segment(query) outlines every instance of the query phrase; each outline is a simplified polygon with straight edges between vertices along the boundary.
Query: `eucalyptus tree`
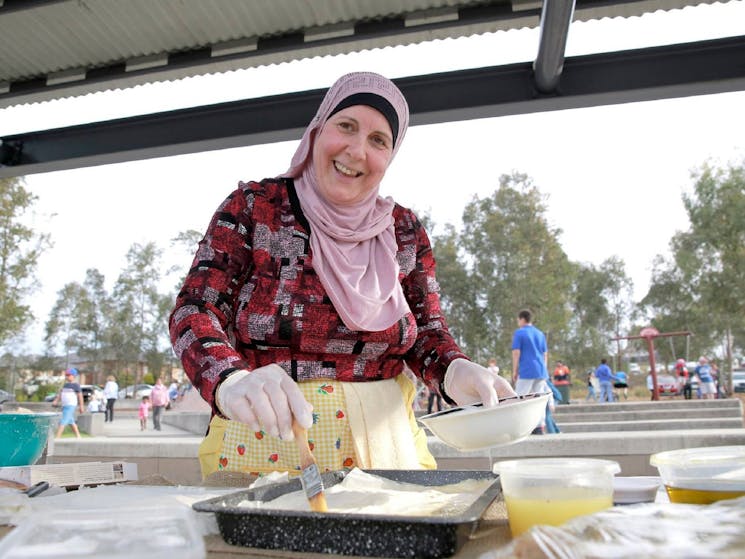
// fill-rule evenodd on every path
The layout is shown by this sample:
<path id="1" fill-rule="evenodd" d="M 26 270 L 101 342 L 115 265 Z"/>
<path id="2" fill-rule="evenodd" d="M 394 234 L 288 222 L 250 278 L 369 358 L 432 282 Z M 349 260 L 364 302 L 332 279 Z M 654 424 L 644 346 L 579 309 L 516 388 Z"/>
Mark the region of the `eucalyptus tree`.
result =
<path id="1" fill-rule="evenodd" d="M 55 355 L 61 350 L 64 355 L 64 367 L 67 368 L 70 364 L 71 355 L 77 353 L 79 348 L 83 343 L 83 336 L 81 329 L 83 319 L 80 311 L 85 305 L 85 290 L 82 285 L 76 282 L 71 282 L 64 285 L 57 293 L 57 298 L 51 309 L 45 325 L 45 341 L 48 355 Z"/>
<path id="2" fill-rule="evenodd" d="M 545 198 L 527 175 L 515 173 L 500 176 L 498 188 L 493 194 L 484 198 L 474 197 L 464 210 L 462 230 L 458 233 L 452 228 L 435 242 L 435 252 L 438 262 L 438 275 L 451 324 L 458 336 L 464 340 L 467 351 L 481 362 L 492 356 L 509 368 L 512 333 L 517 326 L 516 317 L 520 308 L 529 307 L 536 315 L 536 322 L 549 336 L 549 344 L 564 337 L 569 315 L 569 301 L 572 276 L 572 267 L 558 240 L 560 230 L 552 227 L 545 216 L 547 209 Z"/>
<path id="3" fill-rule="evenodd" d="M 477 286 L 474 278 L 468 269 L 465 255 L 459 244 L 459 235 L 453 224 L 446 224 L 445 232 L 432 238 L 432 245 L 437 265 L 437 279 L 439 284 L 441 307 L 451 332 L 459 345 L 470 355 L 475 355 L 478 350 L 488 347 L 488 334 L 485 330 L 482 309 L 477 303 L 478 299 Z"/>
<path id="4" fill-rule="evenodd" d="M 145 244 L 134 243 L 127 252 L 125 265 L 115 283 L 112 293 L 111 315 L 106 334 L 106 340 L 118 360 L 130 369 L 134 367 L 137 380 L 141 378 L 141 370 L 139 365 L 144 358 L 157 375 L 163 360 L 163 350 L 167 343 L 167 328 L 164 313 L 166 296 L 160 293 L 159 286 L 162 277 L 161 266 L 162 251 L 153 241 Z"/>
<path id="5" fill-rule="evenodd" d="M 687 327 L 696 333 L 692 340 L 697 354 L 718 353 L 720 348 L 731 369 L 734 352 L 745 348 L 745 161 L 718 168 L 706 163 L 692 173 L 694 183 L 691 193 L 682 195 L 689 222 L 689 229 L 677 233 L 671 241 L 671 258 L 658 260 L 650 289 L 643 302 L 646 308 L 661 324 Z"/>
<path id="6" fill-rule="evenodd" d="M 26 189 L 22 179 L 17 178 L 0 178 L 0 346 L 4 345 L 20 334 L 34 319 L 32 311 L 26 300 L 38 285 L 35 274 L 40 256 L 51 246 L 50 236 L 24 224 L 24 220 L 38 198 Z"/>
<path id="7" fill-rule="evenodd" d="M 570 329 L 562 345 L 557 348 L 563 351 L 566 359 L 576 367 L 587 367 L 597 363 L 601 357 L 611 354 L 615 351 L 620 362 L 620 344 L 612 344 L 611 339 L 628 333 L 634 315 L 635 305 L 633 299 L 633 283 L 626 272 L 624 262 L 617 256 L 610 256 L 598 266 L 586 263 L 575 264 L 574 279 L 571 303 Z"/>
<path id="8" fill-rule="evenodd" d="M 694 173 L 694 188 L 691 194 L 682 197 L 691 225 L 688 242 L 697 267 L 690 272 L 691 281 L 695 284 L 701 313 L 705 313 L 714 333 L 718 336 L 724 347 L 725 357 L 731 371 L 734 349 L 745 349 L 745 340 L 742 336 L 745 331 L 745 159 L 738 164 L 731 164 L 719 169 L 706 163 Z"/>
<path id="9" fill-rule="evenodd" d="M 108 325 L 108 311 L 110 304 L 110 298 L 104 286 L 104 276 L 96 269 L 88 269 L 83 283 L 71 282 L 65 285 L 58 291 L 56 300 L 45 324 L 45 340 L 48 355 L 54 355 L 61 350 L 64 355 L 64 367 L 69 366 L 70 355 L 75 354 L 89 361 L 91 371 L 103 373 L 102 364 L 104 354 L 104 333 Z"/>

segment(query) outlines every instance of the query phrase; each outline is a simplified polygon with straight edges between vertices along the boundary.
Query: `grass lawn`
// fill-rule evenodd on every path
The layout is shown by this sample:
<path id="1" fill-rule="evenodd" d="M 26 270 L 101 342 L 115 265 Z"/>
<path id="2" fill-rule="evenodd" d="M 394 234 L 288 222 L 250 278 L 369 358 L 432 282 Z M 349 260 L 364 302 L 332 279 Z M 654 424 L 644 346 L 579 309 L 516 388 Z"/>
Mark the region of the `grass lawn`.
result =
<path id="1" fill-rule="evenodd" d="M 71 438 L 76 438 L 76 437 L 73 431 L 68 427 L 66 427 L 62 434 L 60 438 L 64 439 Z M 84 432 L 80 432 L 81 438 L 91 438 L 90 434 Z"/>

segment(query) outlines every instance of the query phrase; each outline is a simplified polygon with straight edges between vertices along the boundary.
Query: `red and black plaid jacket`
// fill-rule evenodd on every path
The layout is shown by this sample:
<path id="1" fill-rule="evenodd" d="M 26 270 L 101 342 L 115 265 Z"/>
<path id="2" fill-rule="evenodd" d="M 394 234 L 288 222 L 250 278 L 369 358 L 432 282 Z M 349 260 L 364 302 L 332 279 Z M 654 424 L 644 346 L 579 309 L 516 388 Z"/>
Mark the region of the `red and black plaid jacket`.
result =
<path id="1" fill-rule="evenodd" d="M 465 356 L 457 347 L 441 314 L 433 253 L 425 229 L 412 212 L 396 204 L 393 213 L 402 287 L 411 312 L 388 329 L 380 332 L 349 331 L 340 318 L 315 273 L 309 243 L 310 230 L 290 179 L 266 179 L 261 182 L 242 183 L 218 208 L 200 245 L 170 317 L 170 334 L 175 352 L 192 382 L 216 413 L 214 391 L 224 377 L 237 369 L 251 370 L 275 362 L 296 380 L 330 378 L 342 381 L 367 381 L 390 378 L 401 373 L 405 363 L 431 387 L 438 390 L 450 361 Z"/>

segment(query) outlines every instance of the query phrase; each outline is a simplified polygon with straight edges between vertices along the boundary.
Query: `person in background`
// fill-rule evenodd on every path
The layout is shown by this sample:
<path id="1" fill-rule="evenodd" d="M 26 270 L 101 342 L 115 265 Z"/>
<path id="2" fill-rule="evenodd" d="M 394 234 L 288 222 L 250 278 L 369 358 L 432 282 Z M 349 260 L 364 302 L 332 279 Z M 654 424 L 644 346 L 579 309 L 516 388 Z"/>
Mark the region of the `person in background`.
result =
<path id="1" fill-rule="evenodd" d="M 143 396 L 139 405 L 138 411 L 138 415 L 140 423 L 141 430 L 147 430 L 147 421 L 150 409 L 151 409 L 150 398 L 147 396 Z"/>
<path id="2" fill-rule="evenodd" d="M 617 371 L 615 374 L 615 378 L 613 383 L 613 387 L 618 390 L 622 390 L 624 400 L 628 400 L 628 376 L 626 372 L 622 371 Z M 614 393 L 615 399 L 620 401 L 620 396 L 619 396 Z"/>
<path id="3" fill-rule="evenodd" d="M 711 368 L 711 373 L 715 383 L 715 398 L 717 399 L 724 398 L 725 396 L 720 383 L 720 377 L 719 370 L 718 366 L 715 361 L 711 360 L 709 364 Z"/>
<path id="4" fill-rule="evenodd" d="M 174 381 L 169 385 L 168 390 L 168 394 L 170 402 L 173 403 L 177 401 L 179 396 L 179 393 L 178 384 Z"/>
<path id="5" fill-rule="evenodd" d="M 587 372 L 587 394 L 585 400 L 586 402 L 591 398 L 597 402 L 598 396 L 595 391 L 595 388 L 593 384 L 593 371 L 591 370 Z"/>
<path id="6" fill-rule="evenodd" d="M 78 427 L 75 420 L 75 412 L 77 407 L 80 413 L 84 413 L 85 411 L 81 388 L 79 383 L 77 382 L 78 372 L 76 368 L 70 368 L 65 371 L 65 382 L 57 395 L 53 401 L 53 406 L 62 405 L 62 415 L 56 435 L 56 438 L 61 437 L 66 425 L 69 425 L 77 438 L 81 437 Z"/>
<path id="7" fill-rule="evenodd" d="M 715 399 L 717 390 L 711 368 L 706 357 L 702 356 L 698 359 L 698 364 L 695 369 L 695 373 L 698 377 L 700 383 L 699 387 L 703 399 Z"/>
<path id="8" fill-rule="evenodd" d="M 89 400 L 87 407 L 87 411 L 90 413 L 95 413 L 104 412 L 104 405 L 95 394 L 92 394 Z"/>
<path id="9" fill-rule="evenodd" d="M 547 345 L 545 336 L 542 331 L 535 327 L 532 323 L 532 314 L 530 310 L 524 309 L 519 311 L 517 320 L 518 326 L 514 333 L 511 347 L 512 351 L 512 373 L 515 390 L 518 395 L 534 393 L 549 393 L 550 406 L 553 406 L 553 396 L 547 384 L 548 377 L 547 362 Z M 533 434 L 542 434 L 545 430 L 545 411 Z"/>
<path id="10" fill-rule="evenodd" d="M 555 368 L 553 372 L 553 384 L 561 395 L 561 399 L 559 403 L 565 405 L 570 403 L 570 396 L 571 378 L 569 369 L 562 361 L 557 360 Z"/>
<path id="11" fill-rule="evenodd" d="M 545 429 L 545 433 L 550 434 L 556 434 L 561 432 L 559 427 L 554 417 L 556 401 L 560 405 L 562 401 L 562 394 L 554 384 L 549 380 L 547 380 L 547 385 L 551 392 L 553 397 L 547 401 L 546 410 Z"/>
<path id="12" fill-rule="evenodd" d="M 103 393 L 105 400 L 105 422 L 113 422 L 114 414 L 114 406 L 118 397 L 119 387 L 114 376 L 113 375 L 109 375 L 103 389 Z"/>
<path id="13" fill-rule="evenodd" d="M 684 399 L 692 399 L 692 390 L 691 375 L 686 366 L 685 359 L 680 358 L 676 362 L 674 369 L 677 380 L 683 391 Z"/>
<path id="14" fill-rule="evenodd" d="M 608 403 L 613 402 L 613 396 L 612 383 L 615 377 L 607 363 L 607 359 L 603 358 L 594 373 L 595 377 L 598 379 L 600 390 L 600 394 L 599 399 L 600 403 Z"/>
<path id="15" fill-rule="evenodd" d="M 427 414 L 429 414 L 433 412 L 436 403 L 437 410 L 438 412 L 443 410 L 442 396 L 438 392 L 434 391 L 429 391 L 428 397 Z"/>
<path id="16" fill-rule="evenodd" d="M 160 431 L 161 429 L 161 421 L 163 412 L 169 404 L 168 388 L 164 384 L 162 378 L 159 377 L 152 389 L 150 396 L 153 414 L 153 423 L 154 429 Z"/>
<path id="17" fill-rule="evenodd" d="M 352 468 L 421 469 L 437 467 L 422 430 L 416 423 L 411 405 L 417 390 L 403 372 L 405 364 L 448 403 L 496 405 L 500 398 L 515 395 L 508 382 L 470 360 L 455 343 L 441 311 L 432 250 L 427 233 L 414 212 L 379 194 L 381 181 L 404 140 L 409 118 L 408 103 L 394 82 L 372 72 L 357 72 L 341 76 L 328 91 L 303 135 L 287 171 L 278 177 L 241 183 L 219 206 L 199 246 L 169 321 L 171 341 L 187 375 L 212 408 L 213 418 L 199 452 L 204 477 L 219 470 L 298 472 L 299 456 L 294 441 L 293 424 L 307 430 L 320 471 Z"/>

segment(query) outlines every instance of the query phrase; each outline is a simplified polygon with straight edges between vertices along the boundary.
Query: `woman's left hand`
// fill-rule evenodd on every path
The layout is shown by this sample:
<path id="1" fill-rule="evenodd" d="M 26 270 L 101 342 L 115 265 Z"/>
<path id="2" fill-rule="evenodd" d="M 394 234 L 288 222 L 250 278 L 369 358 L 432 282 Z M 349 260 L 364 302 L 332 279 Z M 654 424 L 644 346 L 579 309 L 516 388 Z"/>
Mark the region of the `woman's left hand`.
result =
<path id="1" fill-rule="evenodd" d="M 482 402 L 484 406 L 496 406 L 501 398 L 516 396 L 515 391 L 507 380 L 497 374 L 491 372 L 483 366 L 461 358 L 450 363 L 446 372 L 443 384 L 444 391 L 460 405 L 464 405 Z"/>

